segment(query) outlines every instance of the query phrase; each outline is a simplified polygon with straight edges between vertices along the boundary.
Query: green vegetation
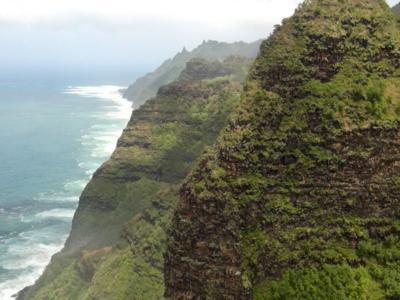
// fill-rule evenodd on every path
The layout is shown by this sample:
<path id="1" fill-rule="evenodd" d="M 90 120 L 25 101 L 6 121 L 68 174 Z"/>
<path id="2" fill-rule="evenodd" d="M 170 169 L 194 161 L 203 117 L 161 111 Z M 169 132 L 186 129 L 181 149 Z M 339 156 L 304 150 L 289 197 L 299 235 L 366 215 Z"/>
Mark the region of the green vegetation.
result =
<path id="1" fill-rule="evenodd" d="M 150 100 L 133 112 L 131 120 L 124 131 L 111 158 L 98 169 L 81 196 L 78 209 L 74 217 L 72 230 L 64 249 L 53 257 L 52 261 L 36 284 L 24 291 L 18 298 L 33 300 L 60 300 L 119 299 L 156 300 L 163 299 L 164 288 L 163 279 L 163 255 L 166 243 L 166 233 L 178 196 L 178 191 L 180 184 L 204 149 L 214 143 L 221 129 L 226 126 L 229 115 L 238 103 L 242 89 L 241 80 L 251 61 L 243 58 L 229 58 L 225 63 L 197 60 L 188 64 L 183 76 L 186 77 L 161 88 L 157 97 Z M 187 78 L 187 74 L 195 74 L 198 69 L 202 69 L 201 78 Z"/>
<path id="2" fill-rule="evenodd" d="M 184 49 L 172 58 L 167 60 L 159 67 L 154 71 L 144 76 L 139 78 L 131 85 L 127 89 L 124 93 L 124 97 L 133 102 L 134 107 L 138 107 L 150 98 L 155 97 L 159 88 L 176 80 L 180 75 L 182 71 L 185 71 L 186 63 L 194 59 L 204 59 L 210 61 L 217 61 L 221 62 L 231 56 L 238 57 L 238 56 L 253 60 L 257 55 L 261 41 L 256 41 L 252 43 L 237 42 L 233 43 L 226 43 L 214 41 L 204 41 L 203 43 L 191 51 Z M 225 62 L 224 66 L 229 67 L 229 63 Z M 243 66 L 243 71 L 245 70 L 245 66 Z"/>
<path id="3" fill-rule="evenodd" d="M 253 51 L 251 45 L 233 44 L 224 53 L 225 62 L 221 62 L 220 43 L 208 42 L 191 52 L 184 51 L 151 74 L 140 80 L 127 91 L 138 105 L 164 83 L 180 78 L 160 88 L 156 96 L 135 111 L 110 160 L 99 169 L 83 193 L 65 249 L 55 256 L 39 281 L 20 295 L 20 299 L 141 299 L 164 299 L 163 270 L 167 296 L 176 299 L 314 299 L 400 299 L 400 213 L 398 200 L 400 195 L 400 33 L 397 19 L 383 0 L 306 0 L 290 19 L 286 19 L 261 46 L 261 51 L 252 68 L 240 101 L 241 85 L 250 60 L 226 55 L 238 51 Z M 207 54 L 220 61 L 210 63 L 203 59 Z M 194 54 L 197 58 L 189 62 L 183 71 L 183 66 Z M 196 169 L 191 168 L 200 156 Z M 237 106 L 229 124 L 227 120 Z"/>
<path id="4" fill-rule="evenodd" d="M 219 294 L 228 299 L 356 299 L 398 299 L 400 285 L 398 280 L 399 218 L 400 126 L 400 34 L 397 20 L 385 2 L 380 0 L 308 0 L 298 7 L 293 17 L 285 20 L 263 44 L 246 83 L 243 97 L 227 129 L 223 131 L 215 147 L 202 157 L 197 167 L 185 182 L 169 236 L 165 267 L 167 295 L 174 299 L 212 298 L 210 286 L 217 286 Z"/>
<path id="5" fill-rule="evenodd" d="M 254 300 L 265 300 L 269 299 L 280 300 L 326 300 L 349 299 L 381 299 L 385 296 L 381 292 L 380 287 L 371 277 L 364 267 L 352 268 L 346 265 L 323 265 L 320 269 L 312 268 L 306 269 L 290 270 L 285 273 L 280 282 L 270 281 L 267 285 L 255 289 Z"/>

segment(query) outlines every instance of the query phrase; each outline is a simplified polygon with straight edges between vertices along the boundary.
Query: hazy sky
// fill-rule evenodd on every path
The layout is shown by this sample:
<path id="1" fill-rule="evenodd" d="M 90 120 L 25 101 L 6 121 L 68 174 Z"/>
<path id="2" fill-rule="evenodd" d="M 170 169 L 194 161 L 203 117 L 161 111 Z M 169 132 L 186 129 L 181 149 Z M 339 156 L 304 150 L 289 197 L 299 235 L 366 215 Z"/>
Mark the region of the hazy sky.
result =
<path id="1" fill-rule="evenodd" d="M 174 54 L 184 46 L 191 49 L 204 40 L 211 39 L 226 41 L 235 41 L 240 40 L 251 41 L 268 36 L 274 24 L 280 23 L 282 18 L 290 16 L 301 0 L 143 0 L 0 0 L 0 28 L 1 50 L 0 63 L 2 69 L 13 68 L 43 68 L 47 69 L 58 68 L 83 69 L 100 68 L 135 68 L 140 71 L 153 68 L 166 58 Z M 394 4 L 397 0 L 391 0 L 390 5 Z"/>

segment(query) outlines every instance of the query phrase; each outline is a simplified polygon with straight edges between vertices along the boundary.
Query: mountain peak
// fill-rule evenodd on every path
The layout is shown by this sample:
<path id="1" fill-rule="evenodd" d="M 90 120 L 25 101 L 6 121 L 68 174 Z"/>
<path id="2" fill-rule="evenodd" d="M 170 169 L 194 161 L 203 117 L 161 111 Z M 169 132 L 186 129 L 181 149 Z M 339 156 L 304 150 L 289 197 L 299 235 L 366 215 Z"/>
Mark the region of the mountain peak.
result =
<path id="1" fill-rule="evenodd" d="M 227 129 L 223 132 L 214 148 L 205 154 L 182 188 L 180 202 L 174 217 L 165 265 L 166 294 L 174 299 L 303 299 L 394 298 L 398 297 L 397 287 L 385 284 L 395 276 L 400 276 L 397 259 L 380 256 L 399 247 L 398 210 L 400 199 L 400 187 L 397 183 L 400 172 L 400 36 L 396 19 L 385 2 L 380 0 L 311 0 L 302 3 L 291 18 L 285 20 L 263 44 L 247 81 L 241 103 Z M 326 288 L 327 282 L 334 283 L 332 289 Z"/>
<path id="2" fill-rule="evenodd" d="M 191 51 L 185 49 L 177 54 L 171 59 L 166 60 L 163 64 L 154 71 L 144 76 L 137 79 L 124 93 L 124 97 L 133 102 L 135 107 L 138 107 L 146 101 L 156 95 L 158 88 L 171 82 L 178 78 L 181 72 L 185 69 L 186 65 L 191 59 L 200 58 L 212 61 L 221 61 L 233 55 L 254 59 L 258 52 L 261 41 L 257 41 L 252 43 L 237 42 L 233 43 L 228 43 L 213 41 L 209 40 L 204 42 Z"/>
<path id="3" fill-rule="evenodd" d="M 273 91 L 293 97 L 298 93 L 301 97 L 302 83 L 307 82 L 312 79 L 323 81 L 327 81 L 344 68 L 357 68 L 364 67 L 365 71 L 371 66 L 382 75 L 392 72 L 399 64 L 399 55 L 394 45 L 399 41 L 396 23 L 393 17 L 384 1 L 372 0 L 365 1 L 353 0 L 340 1 L 332 0 L 309 0 L 300 5 L 293 17 L 284 21 L 282 25 L 278 27 L 272 37 L 262 45 L 260 55 L 253 73 L 255 77 L 262 78 L 264 85 Z M 386 65 L 374 64 L 376 60 L 380 61 Z M 275 73 L 275 68 L 280 71 Z"/>

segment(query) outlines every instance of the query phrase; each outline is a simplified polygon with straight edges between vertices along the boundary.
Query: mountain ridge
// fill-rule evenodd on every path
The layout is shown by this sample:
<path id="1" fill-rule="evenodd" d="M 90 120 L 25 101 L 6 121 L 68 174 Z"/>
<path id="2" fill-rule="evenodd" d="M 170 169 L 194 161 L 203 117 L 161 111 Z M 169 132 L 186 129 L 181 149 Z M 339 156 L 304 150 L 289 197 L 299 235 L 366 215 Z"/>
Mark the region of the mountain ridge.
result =
<path id="1" fill-rule="evenodd" d="M 221 134 L 216 144 L 202 159 L 186 180 L 180 192 L 180 200 L 173 218 L 165 260 L 166 295 L 173 299 L 383 299 L 395 299 L 400 296 L 396 279 L 400 274 L 397 257 L 400 244 L 397 218 L 400 189 L 396 183 L 400 168 L 399 154 L 400 138 L 399 114 L 400 52 L 400 36 L 397 21 L 384 0 L 309 0 L 300 5 L 292 17 L 283 21 L 270 38 L 262 43 L 260 53 L 250 71 L 241 102 L 227 128 Z"/>
<path id="2" fill-rule="evenodd" d="M 162 299 L 164 294 L 162 269 L 165 244 L 165 232 L 177 200 L 180 183 L 204 148 L 211 145 L 222 128 L 226 125 L 228 116 L 238 101 L 241 92 L 244 75 L 252 61 L 246 58 L 230 57 L 223 62 L 198 59 L 188 62 L 186 69 L 182 73 L 182 78 L 160 88 L 156 96 L 148 101 L 132 113 L 132 117 L 119 140 L 116 148 L 110 159 L 97 170 L 82 194 L 73 221 L 72 230 L 63 250 L 54 256 L 42 275 L 34 285 L 25 289 L 19 294 L 18 299 L 47 300 L 72 299 L 76 300 L 95 299 Z"/>
<path id="3" fill-rule="evenodd" d="M 173 57 L 165 61 L 155 70 L 139 78 L 125 90 L 123 92 L 123 96 L 127 99 L 133 102 L 133 107 L 138 107 L 146 101 L 156 95 L 158 88 L 175 80 L 184 69 L 187 62 L 194 58 L 201 58 L 214 61 L 221 61 L 230 56 L 242 56 L 253 60 L 257 54 L 261 40 L 250 43 L 240 42 L 228 43 L 209 40 L 210 41 L 205 41 L 191 51 L 184 49 Z"/>

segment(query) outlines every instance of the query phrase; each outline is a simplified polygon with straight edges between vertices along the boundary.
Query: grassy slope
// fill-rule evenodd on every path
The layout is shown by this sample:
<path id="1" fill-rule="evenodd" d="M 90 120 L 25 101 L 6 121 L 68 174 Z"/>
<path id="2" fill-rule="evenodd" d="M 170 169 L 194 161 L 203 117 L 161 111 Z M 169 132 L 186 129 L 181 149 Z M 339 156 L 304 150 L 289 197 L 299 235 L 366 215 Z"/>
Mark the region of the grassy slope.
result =
<path id="1" fill-rule="evenodd" d="M 209 60 L 223 60 L 232 55 L 246 57 L 252 59 L 256 58 L 261 41 L 257 41 L 252 43 L 237 42 L 235 43 L 225 43 L 213 41 L 208 41 L 203 43 L 191 51 L 184 50 L 172 58 L 164 62 L 162 65 L 152 72 L 138 79 L 125 91 L 124 96 L 125 97 L 133 102 L 135 107 L 137 107 L 144 103 L 146 100 L 155 96 L 159 87 L 169 83 L 176 79 L 185 68 L 186 63 L 193 58 L 201 58 Z"/>
<path id="2" fill-rule="evenodd" d="M 238 101 L 242 86 L 240 80 L 245 76 L 241 73 L 249 66 L 250 60 L 230 58 L 225 64 L 198 60 L 188 65 L 184 78 L 161 88 L 157 96 L 133 112 L 131 120 L 124 131 L 112 156 L 95 174 L 81 196 L 79 207 L 74 217 L 72 231 L 63 251 L 55 256 L 43 275 L 34 286 L 24 291 L 19 298 L 26 299 L 157 299 L 161 299 L 163 295 L 162 255 L 165 243 L 165 230 L 178 197 L 177 192 L 180 183 L 204 148 L 213 144 L 220 130 L 226 125 L 228 116 Z M 198 69 L 202 69 L 202 77 L 194 78 Z"/>
<path id="3" fill-rule="evenodd" d="M 300 6 L 293 17 L 286 20 L 263 45 L 245 87 L 245 94 L 228 129 L 223 132 L 215 147 L 204 156 L 183 187 L 179 204 L 173 220 L 165 267 L 167 294 L 176 299 L 191 299 L 195 297 L 217 299 L 400 299 L 400 228 L 399 215 L 400 187 L 399 183 L 400 167 L 400 34 L 394 17 L 384 0 L 309 0 Z"/>

